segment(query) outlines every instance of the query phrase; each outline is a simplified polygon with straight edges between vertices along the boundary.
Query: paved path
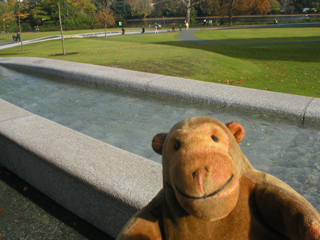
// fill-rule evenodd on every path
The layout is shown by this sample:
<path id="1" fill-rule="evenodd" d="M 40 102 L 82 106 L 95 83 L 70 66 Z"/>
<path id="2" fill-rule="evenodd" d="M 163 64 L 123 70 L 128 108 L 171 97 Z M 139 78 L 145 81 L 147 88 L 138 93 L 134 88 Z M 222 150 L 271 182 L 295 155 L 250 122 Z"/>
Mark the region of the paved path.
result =
<path id="1" fill-rule="evenodd" d="M 290 27 L 303 27 L 316 26 L 320 26 L 320 23 L 302 23 L 300 24 L 280 24 L 266 25 L 244 26 L 237 27 L 219 28 L 210 28 L 192 29 L 184 31 L 180 34 L 179 33 L 178 38 L 182 41 L 194 42 L 195 43 L 210 44 L 241 45 L 257 45 L 278 44 L 291 44 L 320 43 L 320 41 L 310 41 L 288 42 L 227 42 L 223 41 L 205 40 L 195 37 L 194 34 L 196 31 L 205 30 L 217 30 L 234 29 L 238 29 L 259 28 L 269 28 Z"/>
<path id="2" fill-rule="evenodd" d="M 99 32 L 95 33 L 80 34 L 70 35 L 64 35 L 64 38 L 81 38 L 100 37 L 105 37 L 106 35 L 104 32 Z M 22 42 L 24 46 L 25 45 L 33 43 L 47 41 L 61 39 L 61 35 L 56 35 L 52 36 L 35 39 L 27 40 Z M 22 44 L 19 42 L 7 42 L 3 43 L 3 41 L 0 45 L 0 50 L 14 47 L 19 46 Z M 120 36 L 122 35 L 121 31 L 117 31 L 109 32 L 111 31 L 107 32 L 107 36 L 107 37 Z M 125 35 L 134 35 L 141 34 L 141 30 L 128 30 Z M 147 34 L 154 33 L 154 30 L 150 31 L 147 31 L 143 34 Z M 167 30 L 158 30 L 159 33 L 167 32 Z"/>

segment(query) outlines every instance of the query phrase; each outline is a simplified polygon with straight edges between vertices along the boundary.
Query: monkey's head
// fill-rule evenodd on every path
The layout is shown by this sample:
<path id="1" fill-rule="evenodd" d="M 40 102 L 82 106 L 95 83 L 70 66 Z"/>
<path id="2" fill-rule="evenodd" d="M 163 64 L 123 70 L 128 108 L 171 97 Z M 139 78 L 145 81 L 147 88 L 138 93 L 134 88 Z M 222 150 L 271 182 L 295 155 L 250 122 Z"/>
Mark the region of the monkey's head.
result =
<path id="1" fill-rule="evenodd" d="M 199 218 L 212 221 L 224 218 L 233 210 L 237 203 L 239 197 L 240 187 L 239 180 L 241 175 L 250 164 L 247 161 L 238 144 L 244 139 L 245 133 L 245 129 L 240 123 L 234 122 L 225 124 L 213 118 L 207 117 L 195 117 L 180 122 L 173 126 L 169 133 L 161 133 L 156 135 L 153 139 L 152 146 L 154 151 L 162 155 L 164 187 L 171 188 L 174 192 L 175 196 L 179 203 L 185 211 Z"/>

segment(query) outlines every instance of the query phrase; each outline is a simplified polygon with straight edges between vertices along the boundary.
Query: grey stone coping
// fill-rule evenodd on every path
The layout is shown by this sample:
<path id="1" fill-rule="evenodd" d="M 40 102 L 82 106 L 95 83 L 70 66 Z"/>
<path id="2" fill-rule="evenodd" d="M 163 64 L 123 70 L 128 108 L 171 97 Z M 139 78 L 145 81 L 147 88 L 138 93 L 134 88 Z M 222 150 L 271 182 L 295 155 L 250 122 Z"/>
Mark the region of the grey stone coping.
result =
<path id="1" fill-rule="evenodd" d="M 157 193 L 162 188 L 162 173 L 160 164 L 115 147 L 31 113 L 1 99 L 0 100 L 0 163 L 7 168 L 60 204 L 115 238 L 123 226 L 136 211 L 147 204 Z"/>
<path id="2" fill-rule="evenodd" d="M 48 59 L 19 57 L 11 58 L 0 58 L 0 65 L 18 70 L 46 74 L 63 78 L 107 87 L 139 92 L 161 96 L 205 103 L 244 111 L 259 112 L 275 116 L 293 118 L 303 123 L 310 122 L 320 123 L 319 98 L 310 97 L 280 93 L 226 85 L 199 81 L 181 78 L 121 69 L 95 65 Z"/>

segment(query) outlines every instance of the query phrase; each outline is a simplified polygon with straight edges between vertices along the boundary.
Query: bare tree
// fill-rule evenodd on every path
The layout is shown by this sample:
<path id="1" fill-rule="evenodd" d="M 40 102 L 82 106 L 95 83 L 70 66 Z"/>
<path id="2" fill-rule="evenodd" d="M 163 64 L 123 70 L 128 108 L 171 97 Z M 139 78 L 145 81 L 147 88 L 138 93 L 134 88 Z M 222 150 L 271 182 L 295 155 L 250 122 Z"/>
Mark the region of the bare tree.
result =
<path id="1" fill-rule="evenodd" d="M 61 16 L 61 0 L 59 0 L 57 1 L 58 9 L 59 20 L 60 28 L 61 35 L 62 45 L 63 55 L 66 55 L 65 46 L 64 39 L 63 30 Z"/>
<path id="2" fill-rule="evenodd" d="M 292 0 L 279 0 L 280 3 L 282 7 L 282 11 L 283 10 L 287 12 L 289 8 L 289 7 L 292 3 Z"/>
<path id="3" fill-rule="evenodd" d="M 235 8 L 236 0 L 231 0 L 229 4 L 228 14 L 229 18 L 229 26 L 232 26 L 233 25 L 232 21 L 234 9 Z"/>
<path id="4" fill-rule="evenodd" d="M 17 35 L 18 39 L 19 40 L 21 45 L 22 51 L 24 51 L 24 48 L 22 40 L 22 30 L 21 23 L 22 19 L 27 17 L 29 15 L 27 14 L 21 13 L 21 3 L 23 3 L 23 1 L 21 0 L 19 0 L 17 1 L 18 5 L 18 12 L 15 14 L 18 16 L 18 20 L 19 32 Z"/>
<path id="5" fill-rule="evenodd" d="M 58 13 L 60 29 L 61 35 L 62 47 L 63 55 L 66 55 L 64 39 L 63 29 L 61 17 L 61 4 L 63 0 L 48 0 L 48 2 L 53 4 L 57 6 L 58 8 Z"/>
<path id="6" fill-rule="evenodd" d="M 106 7 L 106 8 L 101 9 L 96 13 L 94 19 L 95 17 L 96 22 L 97 22 L 104 25 L 105 31 L 105 37 L 107 37 L 107 25 L 112 26 L 116 24 L 116 22 L 111 9 Z"/>
<path id="7" fill-rule="evenodd" d="M 182 2 L 186 8 L 186 20 L 189 24 L 190 22 L 191 10 L 195 5 L 200 3 L 203 0 L 180 0 L 181 4 Z"/>

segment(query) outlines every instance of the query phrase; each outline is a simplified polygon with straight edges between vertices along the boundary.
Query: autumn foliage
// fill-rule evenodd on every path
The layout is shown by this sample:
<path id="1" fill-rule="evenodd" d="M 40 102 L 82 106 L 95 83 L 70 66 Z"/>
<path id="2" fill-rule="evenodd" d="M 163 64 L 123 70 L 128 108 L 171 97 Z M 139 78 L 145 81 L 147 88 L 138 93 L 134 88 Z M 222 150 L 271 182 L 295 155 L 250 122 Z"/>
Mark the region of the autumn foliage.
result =
<path id="1" fill-rule="evenodd" d="M 114 16 L 112 10 L 109 8 L 103 8 L 105 9 L 100 9 L 94 16 L 94 18 L 96 22 L 105 26 L 105 29 L 108 26 L 112 26 L 116 24 Z"/>
<path id="2" fill-rule="evenodd" d="M 221 1 L 221 10 L 220 14 L 223 15 L 229 15 L 231 9 L 233 15 L 263 15 L 268 14 L 271 10 L 270 0 L 233 0 L 231 1 Z"/>
<path id="3" fill-rule="evenodd" d="M 107 25 L 115 27 L 117 22 L 125 22 L 129 19 L 158 18 L 167 17 L 184 17 L 188 21 L 197 17 L 222 16 L 228 16 L 232 20 L 232 16 L 243 15 L 262 15 L 279 13 L 280 11 L 294 13 L 302 13 L 304 8 L 312 9 L 319 12 L 319 0 L 22 0 L 0 0 L 0 30 L 19 32 L 17 26 L 20 18 L 23 31 L 34 31 L 38 25 L 41 31 L 56 30 L 60 21 L 59 14 L 66 30 L 76 29 L 97 28 Z M 18 12 L 18 5 L 21 7 Z M 57 9 L 59 4 L 60 10 Z"/>

